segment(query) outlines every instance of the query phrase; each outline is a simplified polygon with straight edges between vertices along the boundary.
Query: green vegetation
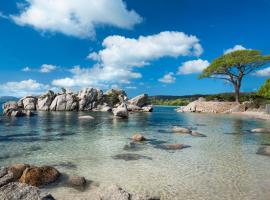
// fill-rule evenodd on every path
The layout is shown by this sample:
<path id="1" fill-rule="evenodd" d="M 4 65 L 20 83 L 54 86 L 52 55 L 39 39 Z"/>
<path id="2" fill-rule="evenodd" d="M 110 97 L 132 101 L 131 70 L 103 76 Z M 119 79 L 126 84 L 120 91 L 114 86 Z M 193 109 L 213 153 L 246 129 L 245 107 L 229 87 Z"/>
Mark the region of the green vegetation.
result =
<path id="1" fill-rule="evenodd" d="M 186 99 L 176 99 L 172 100 L 166 99 L 159 99 L 155 98 L 151 100 L 151 104 L 156 105 L 161 105 L 176 106 L 186 106 L 189 102 L 190 104 L 190 100 Z"/>
<path id="2" fill-rule="evenodd" d="M 240 91 L 242 80 L 244 76 L 253 72 L 263 66 L 270 61 L 270 55 L 265 56 L 260 53 L 262 52 L 255 50 L 238 50 L 221 56 L 213 61 L 203 72 L 198 78 L 211 78 L 222 79 L 232 83 L 234 87 L 235 91 L 235 101 L 240 103 Z"/>
<path id="3" fill-rule="evenodd" d="M 265 82 L 260 88 L 258 92 L 258 95 L 265 98 L 270 99 L 270 78 L 265 81 Z"/>

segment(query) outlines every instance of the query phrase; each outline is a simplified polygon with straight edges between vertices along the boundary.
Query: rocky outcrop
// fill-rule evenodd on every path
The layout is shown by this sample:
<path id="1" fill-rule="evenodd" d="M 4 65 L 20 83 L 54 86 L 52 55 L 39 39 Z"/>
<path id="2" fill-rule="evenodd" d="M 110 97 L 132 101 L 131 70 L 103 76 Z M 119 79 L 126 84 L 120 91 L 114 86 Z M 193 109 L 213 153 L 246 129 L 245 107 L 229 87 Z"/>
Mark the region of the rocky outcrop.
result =
<path id="1" fill-rule="evenodd" d="M 78 105 L 77 96 L 75 94 L 71 93 L 63 93 L 65 94 L 60 94 L 55 97 L 55 98 L 52 102 L 50 106 L 50 110 L 53 111 L 74 111 L 78 109 Z"/>
<path id="2" fill-rule="evenodd" d="M 34 114 L 29 110 L 25 110 L 20 107 L 19 106 L 17 102 L 13 102 L 14 101 L 10 102 L 6 102 L 2 107 L 3 109 L 3 114 L 10 117 L 17 117 L 30 116 Z"/>
<path id="3" fill-rule="evenodd" d="M 122 103 L 122 104 L 117 107 L 118 108 L 113 109 L 113 112 L 114 116 L 122 118 L 128 118 L 129 113 L 128 112 L 127 105 L 124 103 Z"/>
<path id="4" fill-rule="evenodd" d="M 138 134 L 133 135 L 131 139 L 134 141 L 139 142 L 147 140 L 146 139 L 144 136 L 138 133 Z"/>
<path id="5" fill-rule="evenodd" d="M 50 110 L 50 106 L 53 101 L 55 97 L 55 95 L 53 91 L 49 90 L 48 92 L 38 97 L 37 104 L 37 110 L 43 111 L 47 111 Z"/>
<path id="6" fill-rule="evenodd" d="M 23 109 L 26 110 L 36 110 L 37 98 L 33 96 L 27 96 L 23 98 L 18 101 L 18 106 Z"/>
<path id="7" fill-rule="evenodd" d="M 58 178 L 60 176 L 60 172 L 56 169 L 52 167 L 48 166 L 37 167 L 33 166 L 34 167 L 26 168 L 24 171 L 19 181 L 22 183 L 25 183 L 29 185 L 36 186 L 40 186 L 55 182 Z"/>
<path id="8" fill-rule="evenodd" d="M 21 163 L 17 164 L 15 164 L 8 167 L 8 170 L 13 173 L 14 179 L 15 181 L 19 179 L 22 175 L 25 169 L 30 167 L 30 165 Z"/>
<path id="9" fill-rule="evenodd" d="M 78 94 L 79 108 L 80 111 L 91 110 L 96 107 L 103 98 L 103 92 L 100 90 L 92 88 L 88 88 L 80 90 Z"/>
<path id="10" fill-rule="evenodd" d="M 140 95 L 139 95 L 133 98 L 128 101 L 129 104 L 134 105 L 140 107 L 146 106 L 148 103 L 148 95 L 146 94 L 142 94 Z"/>

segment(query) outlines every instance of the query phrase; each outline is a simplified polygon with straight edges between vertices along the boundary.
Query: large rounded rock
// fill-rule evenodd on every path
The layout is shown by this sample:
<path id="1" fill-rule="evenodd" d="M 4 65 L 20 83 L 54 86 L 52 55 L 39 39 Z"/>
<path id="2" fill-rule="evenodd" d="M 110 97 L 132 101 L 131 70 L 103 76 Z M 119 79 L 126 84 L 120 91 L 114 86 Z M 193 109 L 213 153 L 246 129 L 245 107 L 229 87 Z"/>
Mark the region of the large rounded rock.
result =
<path id="1" fill-rule="evenodd" d="M 47 93 L 42 95 L 38 97 L 37 104 L 37 110 L 44 111 L 48 111 L 50 108 L 50 106 L 52 102 L 54 99 L 55 95 L 53 91 L 49 90 Z"/>
<path id="2" fill-rule="evenodd" d="M 122 118 L 128 118 L 128 112 L 127 105 L 124 103 L 121 104 L 121 105 L 114 109 L 113 110 L 114 117 L 115 116 Z"/>
<path id="3" fill-rule="evenodd" d="M 191 133 L 191 130 L 187 128 L 175 126 L 172 128 L 172 131 L 175 133 L 183 133 L 187 134 Z"/>
<path id="4" fill-rule="evenodd" d="M 18 101 L 18 103 L 19 107 L 23 108 L 25 110 L 36 110 L 37 98 L 33 96 L 27 96 L 23 98 Z"/>
<path id="5" fill-rule="evenodd" d="M 270 156 L 270 146 L 266 146 L 264 147 L 260 147 L 257 152 L 257 154 L 263 155 Z"/>
<path id="6" fill-rule="evenodd" d="M 102 103 L 103 93 L 102 91 L 97 89 L 91 88 L 87 88 L 80 90 L 78 94 L 79 108 L 80 111 L 87 110 L 91 110 L 97 106 L 98 105 Z"/>
<path id="7" fill-rule="evenodd" d="M 146 94 L 142 94 L 140 95 L 139 95 L 129 100 L 128 103 L 139 107 L 142 107 L 148 104 L 148 95 Z"/>
<path id="8" fill-rule="evenodd" d="M 63 93 L 65 94 L 60 94 L 56 96 L 50 106 L 50 110 L 55 111 L 74 111 L 78 109 L 78 103 L 76 95 L 71 93 Z"/>
<path id="9" fill-rule="evenodd" d="M 190 134 L 195 137 L 205 137 L 207 136 L 201 133 L 196 131 L 192 131 Z"/>
<path id="10" fill-rule="evenodd" d="M 136 134 L 132 136 L 132 140 L 138 142 L 145 141 L 146 139 L 143 135 L 139 134 Z"/>
<path id="11" fill-rule="evenodd" d="M 68 184 L 73 187 L 77 188 L 77 187 L 81 188 L 85 187 L 86 183 L 86 179 L 84 177 L 76 176 L 72 176 L 68 178 Z"/>
<path id="12" fill-rule="evenodd" d="M 13 173 L 14 179 L 14 180 L 18 180 L 22 175 L 25 169 L 31 167 L 27 164 L 19 163 L 20 164 L 15 164 L 8 167 L 8 170 Z"/>
<path id="13" fill-rule="evenodd" d="M 60 176 L 60 172 L 54 168 L 49 166 L 44 166 L 40 167 L 31 167 L 24 170 L 23 174 L 20 179 L 20 182 L 28 184 L 34 186 L 40 186 L 55 182 L 58 178 Z"/>

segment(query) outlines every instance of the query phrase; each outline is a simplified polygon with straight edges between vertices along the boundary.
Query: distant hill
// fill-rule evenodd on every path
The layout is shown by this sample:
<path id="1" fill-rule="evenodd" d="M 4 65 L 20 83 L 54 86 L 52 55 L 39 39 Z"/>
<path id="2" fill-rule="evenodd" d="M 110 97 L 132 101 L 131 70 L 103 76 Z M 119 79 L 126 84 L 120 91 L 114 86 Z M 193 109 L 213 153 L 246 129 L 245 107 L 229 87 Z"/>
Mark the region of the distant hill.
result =
<path id="1" fill-rule="evenodd" d="M 4 96 L 0 97 L 0 104 L 2 108 L 2 104 L 3 104 L 8 101 L 18 101 L 19 99 L 20 98 L 9 96 Z"/>
<path id="2" fill-rule="evenodd" d="M 195 94 L 193 95 L 187 95 L 179 96 L 165 95 L 161 95 L 151 96 L 148 98 L 152 99 L 165 100 L 169 100 L 184 99 L 198 99 L 200 97 L 205 97 L 210 95 Z"/>

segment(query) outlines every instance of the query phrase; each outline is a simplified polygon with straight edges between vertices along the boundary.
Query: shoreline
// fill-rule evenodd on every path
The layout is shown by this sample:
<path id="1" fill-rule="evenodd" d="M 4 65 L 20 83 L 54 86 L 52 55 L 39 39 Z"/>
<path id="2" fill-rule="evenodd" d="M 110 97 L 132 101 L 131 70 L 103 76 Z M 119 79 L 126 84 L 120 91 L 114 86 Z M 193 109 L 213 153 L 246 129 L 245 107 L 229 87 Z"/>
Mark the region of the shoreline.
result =
<path id="1" fill-rule="evenodd" d="M 266 120 L 270 120 L 270 114 L 266 114 L 265 112 L 253 111 L 246 111 L 244 112 L 236 112 L 230 113 L 230 114 L 238 116 L 244 116 L 255 119 Z"/>

